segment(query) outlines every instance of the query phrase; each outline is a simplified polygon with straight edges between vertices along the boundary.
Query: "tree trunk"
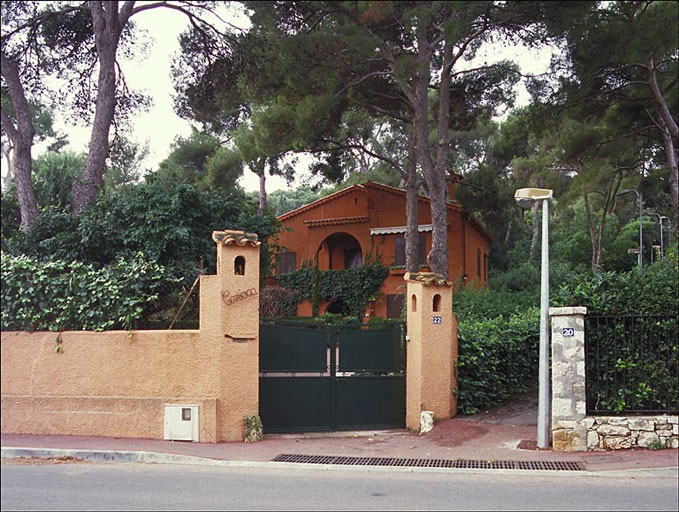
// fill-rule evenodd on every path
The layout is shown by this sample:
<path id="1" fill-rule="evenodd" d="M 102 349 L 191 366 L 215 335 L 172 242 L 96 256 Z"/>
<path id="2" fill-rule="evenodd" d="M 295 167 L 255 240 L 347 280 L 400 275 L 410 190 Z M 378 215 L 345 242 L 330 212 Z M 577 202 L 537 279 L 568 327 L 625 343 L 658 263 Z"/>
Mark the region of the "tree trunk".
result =
<path id="1" fill-rule="evenodd" d="M 428 186 L 432 221 L 432 246 L 427 258 L 428 264 L 432 271 L 442 275 L 448 280 L 448 232 L 447 211 L 445 199 L 446 191 L 445 168 L 448 158 L 448 138 L 450 78 L 450 57 L 452 50 L 452 45 L 445 43 L 444 58 L 439 91 L 438 134 L 436 162 L 433 161 L 427 143 L 429 139 L 428 118 L 428 93 L 430 77 L 430 61 L 432 50 L 426 36 L 426 27 L 423 22 L 418 28 L 418 46 L 417 63 L 418 69 L 414 83 L 415 94 L 414 119 L 420 163 Z"/>
<path id="2" fill-rule="evenodd" d="M 673 209 L 673 217 L 672 224 L 675 240 L 679 239 L 679 177 L 677 152 L 673 141 L 669 132 L 666 128 L 663 132 L 663 137 L 665 144 L 665 150 L 667 162 L 670 173 L 669 186 Z"/>
<path id="3" fill-rule="evenodd" d="M 74 184 L 72 192 L 72 210 L 75 215 L 79 215 L 86 207 L 95 201 L 103 184 L 103 177 L 105 162 L 109 152 L 109 134 L 114 115 L 116 103 L 116 56 L 121 30 L 118 18 L 117 2 L 94 2 L 89 2 L 92 19 L 99 66 L 97 97 L 87 160 L 84 172 Z"/>
<path id="4" fill-rule="evenodd" d="M 407 272 L 419 272 L 418 249 L 419 242 L 418 221 L 417 177 L 417 146 L 414 126 L 411 130 L 408 153 L 408 165 L 406 171 L 406 181 L 405 185 L 406 195 L 406 222 L 405 245 L 405 268 Z"/>
<path id="5" fill-rule="evenodd" d="M 3 179 L 3 183 L 2 190 L 8 190 L 11 186 L 14 175 L 12 154 L 13 148 L 10 141 L 7 146 L 3 151 L 6 162 L 7 168 L 7 173 Z"/>
<path id="6" fill-rule="evenodd" d="M 18 65 L 2 52 L 1 61 L 2 75 L 5 79 L 8 94 L 16 120 L 16 127 L 5 110 L 1 111 L 3 127 L 13 146 L 14 155 L 13 160 L 13 168 L 18 200 L 21 214 L 21 222 L 20 229 L 25 233 L 29 231 L 31 226 L 38 216 L 38 209 L 31 178 L 32 170 L 32 160 L 31 151 L 35 132 L 29 107 L 19 76 Z"/>
<path id="7" fill-rule="evenodd" d="M 540 231 L 540 223 L 539 219 L 538 212 L 540 205 L 537 201 L 534 201 L 531 207 L 533 220 L 533 228 L 532 233 L 531 244 L 529 254 L 529 261 L 533 261 L 535 257 Z"/>
<path id="8" fill-rule="evenodd" d="M 265 165 L 266 160 L 262 159 L 261 165 L 257 173 L 259 177 L 259 198 L 258 215 L 263 216 L 267 206 L 266 178 Z"/>
<path id="9" fill-rule="evenodd" d="M 588 198 L 588 194 L 589 193 L 585 192 L 584 197 L 584 203 L 589 230 L 592 249 L 592 255 L 591 264 L 592 272 L 595 273 L 598 271 L 596 260 L 596 237 L 594 225 L 591 214 L 591 210 L 589 204 Z"/>
<path id="10" fill-rule="evenodd" d="M 673 208 L 673 229 L 676 240 L 679 234 L 679 177 L 677 167 L 677 146 L 679 146 L 679 128 L 668 107 L 667 102 L 657 81 L 653 53 L 650 53 L 645 63 L 647 71 L 648 83 L 655 103 L 659 113 L 659 125 L 662 130 L 663 139 L 665 144 L 665 150 L 668 166 L 670 170 L 670 176 L 669 185 Z"/>

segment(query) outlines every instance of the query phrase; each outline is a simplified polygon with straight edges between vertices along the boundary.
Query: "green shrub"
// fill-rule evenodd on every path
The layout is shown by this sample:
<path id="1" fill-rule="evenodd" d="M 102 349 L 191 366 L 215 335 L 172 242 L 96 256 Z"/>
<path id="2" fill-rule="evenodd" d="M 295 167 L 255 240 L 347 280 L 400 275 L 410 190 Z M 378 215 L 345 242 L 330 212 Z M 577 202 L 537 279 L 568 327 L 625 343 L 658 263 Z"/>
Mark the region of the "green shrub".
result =
<path id="1" fill-rule="evenodd" d="M 539 308 L 531 308 L 506 318 L 500 316 L 493 318 L 485 318 L 471 317 L 461 320 L 458 327 L 459 354 L 457 368 L 458 390 L 458 410 L 463 414 L 472 414 L 497 404 L 514 393 L 526 392 L 526 383 L 537 378 L 539 334 Z"/>
<path id="2" fill-rule="evenodd" d="M 45 330 L 55 331 L 70 330 L 89 330 L 98 331 L 117 328 L 130 329 L 147 306 L 158 299 L 157 290 L 168 282 L 163 268 L 146 260 L 140 253 L 129 261 L 119 260 L 114 264 L 97 269 L 90 265 L 75 261 L 70 263 L 58 260 L 45 262 L 26 256 L 13 257 L 3 252 L 1 256 L 1 301 L 2 313 L 1 330 L 20 330 L 24 331 Z"/>
<path id="3" fill-rule="evenodd" d="M 67 212 L 51 210 L 43 210 L 27 236 L 19 232 L 8 233 L 3 223 L 3 247 L 15 255 L 25 254 L 42 260 L 55 259 L 69 261 L 76 260 L 98 266 L 112 264 L 121 258 L 130 259 L 138 252 L 142 252 L 150 260 L 164 266 L 173 266 L 190 262 L 196 267 L 202 258 L 207 273 L 214 273 L 216 265 L 215 245 L 211 237 L 213 230 L 238 229 L 257 233 L 262 240 L 276 233 L 279 225 L 273 215 L 258 216 L 256 210 L 256 205 L 237 192 L 203 191 L 194 185 L 162 183 L 140 183 L 102 192 L 97 201 L 76 217 Z M 265 242 L 261 261 L 266 271 L 268 263 L 267 247 Z"/>
<path id="4" fill-rule="evenodd" d="M 636 268 L 627 272 L 605 272 L 594 275 L 574 277 L 565 284 L 557 288 L 552 299 L 552 306 L 587 306 L 589 315 L 661 315 L 677 311 L 677 288 L 679 284 L 679 270 L 675 254 L 640 270 Z"/>

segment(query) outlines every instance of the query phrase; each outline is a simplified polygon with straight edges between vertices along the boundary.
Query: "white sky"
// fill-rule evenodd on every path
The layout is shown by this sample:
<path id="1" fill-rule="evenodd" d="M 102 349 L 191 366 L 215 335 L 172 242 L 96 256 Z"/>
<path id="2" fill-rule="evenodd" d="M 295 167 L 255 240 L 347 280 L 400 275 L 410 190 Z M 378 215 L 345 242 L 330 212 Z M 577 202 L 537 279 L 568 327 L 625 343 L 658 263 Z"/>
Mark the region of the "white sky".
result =
<path id="1" fill-rule="evenodd" d="M 161 8 L 140 13 L 133 18 L 139 27 L 148 31 L 150 41 L 148 56 L 144 61 L 125 63 L 123 69 L 128 84 L 131 88 L 143 90 L 152 97 L 152 105 L 148 112 L 142 112 L 132 119 L 133 130 L 129 137 L 139 142 L 148 141 L 149 154 L 142 164 L 142 170 L 155 168 L 168 155 L 170 147 L 176 136 L 188 136 L 191 132 L 191 124 L 174 114 L 172 97 L 174 92 L 170 76 L 170 66 L 173 56 L 179 51 L 178 36 L 189 24 L 182 13 Z M 521 48 L 494 47 L 467 65 L 474 67 L 485 61 L 489 63 L 508 58 L 517 61 L 525 72 L 540 73 L 547 70 L 552 51 L 548 49 L 538 52 L 529 52 Z M 67 125 L 57 116 L 56 128 L 68 135 L 69 144 L 68 149 L 78 152 L 86 152 L 91 130 L 87 126 Z M 258 177 L 247 169 L 238 183 L 247 191 L 258 190 Z M 267 175 L 267 191 L 290 188 L 283 178 Z M 231 13 L 227 21 L 241 27 L 247 26 L 247 19 Z M 522 86 L 518 92 L 517 104 L 528 104 L 528 96 Z M 45 145 L 37 144 L 33 151 L 34 158 L 46 149 Z M 2 166 L 5 175 L 4 160 Z"/>

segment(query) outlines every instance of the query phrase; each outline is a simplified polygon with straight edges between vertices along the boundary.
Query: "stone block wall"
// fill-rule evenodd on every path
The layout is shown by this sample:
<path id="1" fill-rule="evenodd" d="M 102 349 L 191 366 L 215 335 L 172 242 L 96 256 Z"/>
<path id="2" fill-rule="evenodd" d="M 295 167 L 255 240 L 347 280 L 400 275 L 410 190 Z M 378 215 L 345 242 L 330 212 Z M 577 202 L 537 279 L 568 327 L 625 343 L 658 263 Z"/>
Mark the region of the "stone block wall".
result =
<path id="1" fill-rule="evenodd" d="M 584 420 L 587 431 L 587 450 L 621 449 L 638 447 L 654 449 L 655 448 L 679 448 L 679 421 L 678 416 L 663 415 L 659 416 L 634 416 L 630 417 L 604 416 L 589 417 Z"/>
<path id="2" fill-rule="evenodd" d="M 636 448 L 679 448 L 679 421 L 677 415 L 621 416 L 586 416 L 585 370 L 585 338 L 584 319 L 587 309 L 583 307 L 550 308 L 551 323 L 552 369 L 552 446 L 555 451 L 579 451 Z"/>

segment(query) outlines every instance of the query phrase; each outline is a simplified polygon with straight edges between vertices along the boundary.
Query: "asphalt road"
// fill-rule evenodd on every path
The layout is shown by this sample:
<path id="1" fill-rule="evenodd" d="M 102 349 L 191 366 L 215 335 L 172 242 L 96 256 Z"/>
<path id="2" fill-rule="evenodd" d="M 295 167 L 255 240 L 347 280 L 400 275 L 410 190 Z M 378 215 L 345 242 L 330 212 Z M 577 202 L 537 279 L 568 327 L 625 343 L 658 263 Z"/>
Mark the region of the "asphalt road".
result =
<path id="1" fill-rule="evenodd" d="M 1 474 L 1 510 L 419 510 L 678 510 L 676 473 L 652 478 L 606 477 L 569 474 L 553 475 L 522 473 L 397 472 L 385 470 L 337 470 L 282 468 L 242 468 L 211 466 L 134 464 L 55 464 L 19 465 L 2 463 Z"/>

